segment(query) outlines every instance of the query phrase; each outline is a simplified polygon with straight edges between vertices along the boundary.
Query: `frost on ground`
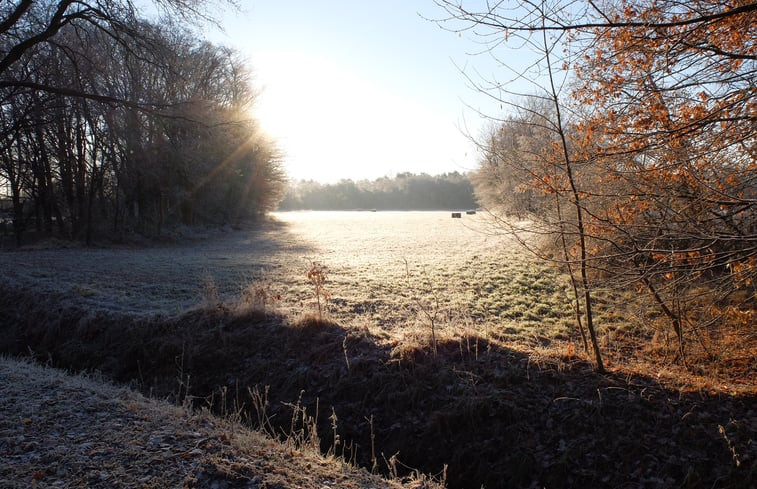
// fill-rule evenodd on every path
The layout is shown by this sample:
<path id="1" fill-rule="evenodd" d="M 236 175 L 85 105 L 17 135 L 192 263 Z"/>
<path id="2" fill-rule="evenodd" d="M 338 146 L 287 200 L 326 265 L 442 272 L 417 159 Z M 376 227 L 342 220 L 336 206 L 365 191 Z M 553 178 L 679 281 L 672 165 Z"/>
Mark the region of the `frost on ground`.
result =
<path id="1" fill-rule="evenodd" d="M 602 376 L 566 342 L 550 342 L 571 319 L 563 277 L 516 251 L 507 239 L 488 233 L 480 216 L 451 219 L 448 213 L 281 213 L 258 230 L 238 231 L 182 245 L 101 249 L 17 251 L 0 254 L 0 265 L 14 283 L 58 295 L 39 304 L 39 315 L 29 314 L 29 291 L 5 294 L 8 323 L 3 335 L 8 351 L 25 354 L 30 344 L 39 357 L 70 368 L 95 370 L 166 397 L 190 388 L 195 399 L 214 401 L 244 386 L 270 386 L 269 413 L 284 433 L 292 430 L 290 407 L 303 405 L 320 420 L 321 432 L 338 439 L 327 413 L 338 416 L 340 447 L 359 446 L 364 466 L 371 466 L 370 446 L 385 454 L 401 453 L 402 463 L 439 475 L 446 465 L 450 487 L 581 487 L 755 487 L 755 389 L 746 367 L 734 379 L 693 375 L 667 363 L 638 363 L 632 349 L 610 350 L 610 334 L 602 331 L 613 366 Z M 222 296 L 235 300 L 244 283 L 270 284 L 293 312 L 307 310 L 311 289 L 304 274 L 313 260 L 328 266 L 329 313 L 336 321 L 299 321 L 292 317 L 221 307 L 163 319 L 88 321 L 82 310 L 58 311 L 55 298 L 98 309 L 141 314 L 168 314 L 199 305 L 204 277 L 211 277 Z M 39 435 L 79 432 L 47 429 L 34 415 L 44 408 L 62 423 L 73 423 L 51 411 L 69 397 L 63 388 L 43 383 L 44 395 L 31 395 L 33 410 L 18 408 L 19 378 L 6 375 L 0 362 L 0 381 L 10 379 L 4 396 L 9 423 L 0 422 L 0 434 L 11 440 L 39 428 Z M 248 472 L 218 444 L 209 446 L 213 460 L 190 466 L 198 487 L 212 487 L 222 474 L 249 482 Z M 194 443 L 194 436 L 162 436 L 137 440 L 151 451 L 139 461 L 163 455 L 163 447 Z M 421 307 L 442 309 L 437 319 L 445 328 L 433 355 L 427 318 L 417 311 Z M 64 477 L 67 464 L 59 463 L 48 472 L 24 464 L 25 478 Z M 90 450 L 74 444 L 72 449 L 54 451 L 55 457 L 72 454 L 85 463 Z M 12 446 L 12 456 L 43 455 L 36 445 Z M 134 418 L 143 411 L 125 405 L 118 417 Z M 86 393 L 87 405 L 69 412 L 84 413 L 98 399 Z M 332 476 L 328 487 L 347 487 Z M 192 453 L 193 445 L 166 454 Z M 307 470 L 293 469 L 285 474 L 311 475 Z M 3 473 L 0 459 L 0 482 L 16 478 Z M 92 420 L 79 420 L 75 426 L 87 426 Z M 83 475 L 100 478 L 99 469 Z M 598 300 L 597 315 L 607 314 Z M 288 487 L 309 487 L 298 482 Z"/>
<path id="2" fill-rule="evenodd" d="M 0 356 L 0 487 L 11 489 L 32 487 L 143 488 L 183 487 L 188 489 L 285 488 L 319 489 L 336 487 L 355 489 L 396 489 L 418 487 L 386 481 L 346 465 L 337 459 L 320 457 L 311 450 L 278 443 L 232 422 L 147 399 L 127 389 L 112 386 L 102 382 Z"/>
<path id="3" fill-rule="evenodd" d="M 476 303 L 485 314 L 498 314 L 503 312 L 480 298 L 498 284 L 482 284 L 477 275 L 513 261 L 513 245 L 506 238 L 489 233 L 484 216 L 467 214 L 464 219 L 451 219 L 448 212 L 292 212 L 275 214 L 272 220 L 252 229 L 214 233 L 213 237 L 176 244 L 98 248 L 27 249 L 0 253 L 0 262 L 5 284 L 59 297 L 63 304 L 127 315 L 174 315 L 202 304 L 205 297 L 204 284 L 213 283 L 222 301 L 235 301 L 247 284 L 267 285 L 282 297 L 281 307 L 287 312 L 303 312 L 313 295 L 304 273 L 314 260 L 328 266 L 332 314 L 340 318 L 358 314 L 389 316 L 413 301 L 415 296 L 436 292 L 446 304 L 467 308 Z M 514 277 L 501 277 L 501 282 L 513 282 Z"/>
<path id="4" fill-rule="evenodd" d="M 275 222 L 263 224 L 259 229 L 233 232 L 217 233 L 212 237 L 178 244 L 131 247 L 90 248 L 36 249 L 0 253 L 0 266 L 3 270 L 6 284 L 21 287 L 31 288 L 41 293 L 59 295 L 63 303 L 119 313 L 144 315 L 163 314 L 176 314 L 199 304 L 202 299 L 202 284 L 212 278 L 223 296 L 238 295 L 242 284 L 265 276 L 276 277 L 278 270 L 290 267 L 292 259 L 313 252 L 305 239 L 289 231 L 285 225 Z"/>

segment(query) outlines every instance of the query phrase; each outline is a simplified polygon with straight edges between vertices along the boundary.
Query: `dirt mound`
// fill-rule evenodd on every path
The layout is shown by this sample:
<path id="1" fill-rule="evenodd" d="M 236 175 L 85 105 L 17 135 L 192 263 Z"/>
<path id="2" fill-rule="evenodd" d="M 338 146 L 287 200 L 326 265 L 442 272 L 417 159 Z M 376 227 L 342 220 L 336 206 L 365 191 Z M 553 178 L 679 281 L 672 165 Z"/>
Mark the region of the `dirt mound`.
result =
<path id="1" fill-rule="evenodd" d="M 667 389 L 651 378 L 621 374 L 597 376 L 586 363 L 573 359 L 541 357 L 487 343 L 483 338 L 441 342 L 435 357 L 428 348 L 390 345 L 365 330 L 348 329 L 333 323 L 310 320 L 293 323 L 283 317 L 254 311 L 240 312 L 219 307 L 168 318 L 126 319 L 55 306 L 55 298 L 41 299 L 29 291 L 4 291 L 0 303 L 0 351 L 23 355 L 30 353 L 57 366 L 79 370 L 97 370 L 117 381 L 132 384 L 153 395 L 181 400 L 187 395 L 224 413 L 238 413 L 277 432 L 319 442 L 323 447 L 367 467 L 402 473 L 404 464 L 435 475 L 446 471 L 449 487 L 628 487 L 741 488 L 754 487 L 757 458 L 757 400 L 754 396 Z"/>

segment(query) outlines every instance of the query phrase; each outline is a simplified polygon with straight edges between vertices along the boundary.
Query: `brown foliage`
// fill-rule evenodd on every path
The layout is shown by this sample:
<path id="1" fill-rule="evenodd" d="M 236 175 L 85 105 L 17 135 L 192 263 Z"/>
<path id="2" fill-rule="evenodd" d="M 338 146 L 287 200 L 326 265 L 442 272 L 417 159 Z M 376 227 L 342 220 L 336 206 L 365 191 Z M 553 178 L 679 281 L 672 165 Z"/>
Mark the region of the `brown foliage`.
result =
<path id="1" fill-rule="evenodd" d="M 573 114 L 565 126 L 567 168 L 572 174 L 560 172 L 554 156 L 540 156 L 538 164 L 516 159 L 516 166 L 533 173 L 533 179 L 524 187 L 553 198 L 553 214 L 537 215 L 535 230 L 567 244 L 565 262 L 591 269 L 590 288 L 639 288 L 662 311 L 679 341 L 679 360 L 684 361 L 684 338 L 733 327 L 750 329 L 749 319 L 757 308 L 757 91 L 757 4 L 740 1 L 697 0 L 685 3 L 665 0 L 610 0 L 598 2 L 526 2 L 527 9 L 496 4 L 477 12 L 456 2 L 439 1 L 454 18 L 463 21 L 479 35 L 504 32 L 506 37 L 538 47 L 542 41 L 549 43 L 536 65 L 552 79 L 555 53 L 561 47 L 565 54 L 563 70 L 572 69 L 576 77 L 571 100 L 555 98 L 556 107 Z M 548 99 L 553 91 L 543 77 L 535 82 L 540 97 Z M 500 190 L 506 195 L 523 182 L 516 173 Z M 582 219 L 571 220 L 563 210 L 572 205 L 579 206 Z"/>

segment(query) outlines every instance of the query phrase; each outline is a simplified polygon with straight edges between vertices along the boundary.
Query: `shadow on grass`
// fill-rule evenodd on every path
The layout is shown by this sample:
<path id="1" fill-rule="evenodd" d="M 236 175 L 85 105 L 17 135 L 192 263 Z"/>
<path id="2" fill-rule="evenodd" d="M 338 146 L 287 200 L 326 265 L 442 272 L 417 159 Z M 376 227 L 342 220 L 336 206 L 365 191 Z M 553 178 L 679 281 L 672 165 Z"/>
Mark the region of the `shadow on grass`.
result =
<path id="1" fill-rule="evenodd" d="M 213 398 L 217 409 L 228 413 L 232 405 L 245 406 L 251 419 L 256 419 L 246 387 L 269 386 L 268 416 L 276 430 L 285 434 L 291 432 L 292 408 L 299 398 L 309 414 L 316 415 L 323 450 L 332 448 L 331 408 L 337 417 L 337 431 L 343 443 L 334 451 L 371 468 L 373 453 L 384 470 L 393 454 L 405 465 L 436 475 L 448 464 L 447 481 L 451 488 L 542 487 L 615 487 L 754 488 L 757 450 L 754 442 L 757 412 L 756 398 L 712 393 L 688 393 L 666 390 L 651 378 L 593 374 L 590 365 L 577 360 L 545 359 L 488 344 L 481 337 L 440 343 L 437 357 L 422 347 L 392 350 L 367 333 L 312 319 L 293 324 L 283 317 L 256 312 L 236 313 L 222 308 L 192 312 L 176 318 L 127 320 L 85 314 L 76 308 L 61 309 L 27 291 L 4 291 L 0 299 L 0 350 L 17 355 L 33 355 L 58 367 L 76 370 L 98 370 L 119 382 L 130 383 L 158 397 L 175 397 L 187 390 L 201 402 Z M 228 406 L 219 406 L 217 400 L 224 399 Z M 352 451 L 343 451 L 352 442 Z"/>

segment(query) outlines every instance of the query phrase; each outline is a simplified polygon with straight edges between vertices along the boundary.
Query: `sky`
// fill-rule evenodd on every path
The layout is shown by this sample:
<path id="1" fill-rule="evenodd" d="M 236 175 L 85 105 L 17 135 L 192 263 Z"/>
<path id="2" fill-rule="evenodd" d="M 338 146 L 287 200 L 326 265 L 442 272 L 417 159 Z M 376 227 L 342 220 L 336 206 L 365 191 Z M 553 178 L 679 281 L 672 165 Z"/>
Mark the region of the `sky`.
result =
<path id="1" fill-rule="evenodd" d="M 476 169 L 479 154 L 471 138 L 479 140 L 491 123 L 481 115 L 502 117 L 502 103 L 474 90 L 463 71 L 475 79 L 506 81 L 508 74 L 485 53 L 485 46 L 471 34 L 453 32 L 428 19 L 442 19 L 447 14 L 431 0 L 286 0 L 239 0 L 241 12 L 227 12 L 219 17 L 224 32 L 209 27 L 205 34 L 210 41 L 234 47 L 249 60 L 259 92 L 255 113 L 263 129 L 276 141 L 285 156 L 285 168 L 291 178 L 333 182 L 343 179 L 372 179 L 407 171 L 435 174 Z M 515 51 L 503 53 L 508 66 L 526 62 L 529 54 Z"/>
<path id="2" fill-rule="evenodd" d="M 291 178 L 333 182 L 343 179 L 373 179 L 406 171 L 435 174 L 475 169 L 478 155 L 471 137 L 479 138 L 487 124 L 480 114 L 496 115 L 499 104 L 473 90 L 461 71 L 479 70 L 485 77 L 494 72 L 486 56 L 468 56 L 482 48 L 466 36 L 445 30 L 427 18 L 441 18 L 445 13 L 431 0 L 383 0 L 379 1 L 345 0 L 240 0 L 241 12 L 227 12 L 220 17 L 223 32 L 210 28 L 204 33 L 211 41 L 235 47 L 249 61 L 259 94 L 254 112 L 261 126 L 277 143 L 284 154 L 285 169 Z"/>

